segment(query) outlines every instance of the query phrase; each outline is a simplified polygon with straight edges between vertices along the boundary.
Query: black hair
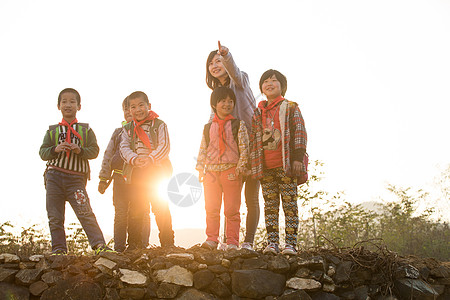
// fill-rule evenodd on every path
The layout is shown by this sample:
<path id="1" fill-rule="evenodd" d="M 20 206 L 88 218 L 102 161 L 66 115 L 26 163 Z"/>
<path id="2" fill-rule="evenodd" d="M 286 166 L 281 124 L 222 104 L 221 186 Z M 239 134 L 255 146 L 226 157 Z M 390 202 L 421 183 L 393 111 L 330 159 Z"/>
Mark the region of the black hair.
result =
<path id="1" fill-rule="evenodd" d="M 280 82 L 281 88 L 281 95 L 284 97 L 287 89 L 287 80 L 285 76 L 280 72 L 276 70 L 270 69 L 263 73 L 259 82 L 259 85 L 261 93 L 263 93 L 262 88 L 262 86 L 265 80 L 273 76 L 275 76 L 278 81 Z"/>
<path id="2" fill-rule="evenodd" d="M 122 108 L 124 112 L 126 110 L 129 109 L 129 100 L 128 96 L 123 100 L 122 104 Z"/>
<path id="3" fill-rule="evenodd" d="M 210 101 L 211 108 L 213 109 L 214 113 L 216 113 L 216 107 L 218 102 L 227 98 L 228 97 L 234 101 L 234 105 L 236 102 L 236 97 L 234 92 L 231 88 L 223 86 L 215 88 L 211 94 Z"/>
<path id="4" fill-rule="evenodd" d="M 132 93 L 126 98 L 128 103 L 131 99 L 142 98 L 146 103 L 150 104 L 148 97 L 144 92 L 140 91 L 136 91 Z"/>
<path id="5" fill-rule="evenodd" d="M 209 88 L 213 90 L 218 87 L 222 85 L 219 79 L 215 78 L 210 72 L 209 70 L 209 66 L 214 57 L 218 54 L 218 50 L 214 50 L 212 51 L 211 51 L 207 59 L 206 64 L 206 83 Z M 230 82 L 230 77 L 228 76 L 225 83 L 225 86 L 229 86 Z"/>
<path id="6" fill-rule="evenodd" d="M 58 98 L 58 107 L 60 104 L 62 95 L 65 93 L 71 93 L 75 94 L 77 102 L 77 105 L 80 105 L 81 103 L 81 99 L 80 95 L 77 90 L 76 90 L 72 88 L 65 88 L 59 93 Z"/>

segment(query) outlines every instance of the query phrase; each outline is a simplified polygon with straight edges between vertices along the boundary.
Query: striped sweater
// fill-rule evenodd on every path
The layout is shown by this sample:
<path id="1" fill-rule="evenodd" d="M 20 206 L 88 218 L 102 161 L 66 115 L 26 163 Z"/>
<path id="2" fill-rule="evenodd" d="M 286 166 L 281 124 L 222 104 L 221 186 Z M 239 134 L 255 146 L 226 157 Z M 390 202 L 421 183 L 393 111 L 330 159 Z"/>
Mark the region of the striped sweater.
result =
<path id="1" fill-rule="evenodd" d="M 51 125 L 47 131 L 39 151 L 39 154 L 42 160 L 47 161 L 47 167 L 49 168 L 53 167 L 63 172 L 66 171 L 69 173 L 84 175 L 88 177 L 90 176 L 89 159 L 93 159 L 98 156 L 99 150 L 95 134 L 88 124 L 84 123 L 77 123 L 71 126 L 81 135 L 82 139 L 81 141 L 76 135 L 71 134 L 71 142 L 78 145 L 81 149 L 81 153 L 77 154 L 72 151 L 69 152 L 69 156 L 67 157 L 66 152 L 55 153 L 56 146 L 65 141 L 68 127 L 59 125 Z"/>

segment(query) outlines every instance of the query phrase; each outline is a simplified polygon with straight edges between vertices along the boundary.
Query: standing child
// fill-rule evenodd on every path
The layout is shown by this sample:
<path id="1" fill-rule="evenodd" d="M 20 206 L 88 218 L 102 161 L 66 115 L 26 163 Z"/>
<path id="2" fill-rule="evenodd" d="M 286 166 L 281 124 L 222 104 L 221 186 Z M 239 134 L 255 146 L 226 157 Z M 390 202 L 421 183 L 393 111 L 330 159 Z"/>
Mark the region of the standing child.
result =
<path id="1" fill-rule="evenodd" d="M 235 63 L 233 58 L 228 48 L 222 45 L 218 42 L 219 49 L 210 52 L 206 64 L 206 82 L 209 88 L 213 90 L 217 87 L 224 86 L 231 88 L 236 96 L 235 106 L 232 115 L 245 122 L 247 132 L 250 132 L 253 112 L 256 107 L 256 102 L 251 89 L 248 75 L 240 70 Z M 245 180 L 245 198 L 247 210 L 246 227 L 245 238 L 241 248 L 253 249 L 253 243 L 259 220 L 260 211 L 259 204 L 259 181 L 254 179 L 249 175 Z M 210 118 L 210 123 L 214 115 L 213 113 Z"/>
<path id="2" fill-rule="evenodd" d="M 127 99 L 126 97 L 122 104 L 123 111 L 125 120 L 120 128 L 116 128 L 113 133 L 104 155 L 102 166 L 99 176 L 100 180 L 98 190 L 102 195 L 105 191 L 113 179 L 113 204 L 115 209 L 114 224 L 114 249 L 118 252 L 123 252 L 126 247 L 126 243 L 128 223 L 128 210 L 129 204 L 132 200 L 130 196 L 130 186 L 126 184 L 122 174 L 124 162 L 120 155 L 119 150 L 122 130 L 124 125 L 132 121 L 132 117 L 130 113 Z M 144 218 L 142 232 L 142 239 L 143 247 L 147 247 L 149 243 L 150 225 L 149 206 L 147 206 Z"/>
<path id="3" fill-rule="evenodd" d="M 120 146 L 120 154 L 126 162 L 123 173 L 126 183 L 130 184 L 131 200 L 129 206 L 128 233 L 129 250 L 142 248 L 142 225 L 145 214 L 150 204 L 159 230 L 160 243 L 162 247 L 169 247 L 174 245 L 174 233 L 172 229 L 172 221 L 168 203 L 158 195 L 158 186 L 164 177 L 171 177 L 172 167 L 169 158 L 170 144 L 168 132 L 166 125 L 151 108 L 147 95 L 143 92 L 137 91 L 128 96 L 130 112 L 134 120 L 124 126 Z"/>
<path id="4" fill-rule="evenodd" d="M 199 177 L 204 183 L 206 218 L 206 228 L 207 240 L 202 244 L 202 248 L 216 249 L 218 244 L 220 221 L 220 211 L 223 197 L 226 225 L 227 249 L 237 249 L 239 244 L 240 214 L 239 212 L 241 201 L 242 176 L 246 174 L 246 166 L 248 162 L 248 135 L 244 122 L 234 118 L 231 114 L 236 102 L 236 97 L 232 89 L 225 87 L 218 87 L 212 92 L 210 102 L 215 115 L 211 123 L 205 125 L 196 167 L 199 172 Z"/>
<path id="5" fill-rule="evenodd" d="M 87 179 L 89 179 L 90 171 L 88 160 L 96 158 L 99 150 L 94 133 L 87 123 L 77 123 L 76 114 L 81 108 L 81 101 L 79 93 L 75 89 L 67 88 L 59 92 L 57 108 L 62 112 L 63 120 L 58 124 L 49 126 L 39 152 L 41 159 L 47 161 L 47 168 L 45 173 L 46 195 L 46 206 L 49 222 L 52 246 L 52 254 L 57 255 L 63 255 L 67 253 L 67 247 L 64 227 L 65 209 L 65 201 L 69 202 L 87 235 L 90 244 L 96 254 L 106 251 L 113 251 L 105 245 L 104 238 L 90 205 L 90 201 L 85 188 Z"/>
<path id="6" fill-rule="evenodd" d="M 286 77 L 278 71 L 270 69 L 263 74 L 259 82 L 260 90 L 267 96 L 267 101 L 261 101 L 256 109 L 253 117 L 251 139 L 251 155 L 252 175 L 261 181 L 262 190 L 265 203 L 264 207 L 266 228 L 268 235 L 268 246 L 264 249 L 264 253 L 279 253 L 279 217 L 280 195 L 285 216 L 285 246 L 282 254 L 296 254 L 298 224 L 297 187 L 297 177 L 307 170 L 302 162 L 306 151 L 307 136 L 303 119 L 297 103 L 289 101 L 284 98 L 287 87 Z"/>

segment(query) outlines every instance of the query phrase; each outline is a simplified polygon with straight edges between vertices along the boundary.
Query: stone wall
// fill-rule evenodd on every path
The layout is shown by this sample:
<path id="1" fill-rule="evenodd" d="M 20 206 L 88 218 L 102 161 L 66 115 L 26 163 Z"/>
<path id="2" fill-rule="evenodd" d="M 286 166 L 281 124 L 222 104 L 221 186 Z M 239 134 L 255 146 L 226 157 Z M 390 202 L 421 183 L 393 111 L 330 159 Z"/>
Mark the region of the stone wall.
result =
<path id="1" fill-rule="evenodd" d="M 189 249 L 177 248 L 166 249 L 156 248 L 123 254 L 113 253 L 103 253 L 99 256 L 60 256 L 36 255 L 29 257 L 20 257 L 10 254 L 0 254 L 0 299 L 73 299 L 254 299 L 446 299 L 450 299 L 450 263 L 437 261 L 433 259 L 401 258 L 388 250 L 373 252 L 360 248 L 300 252 L 298 256 L 266 255 L 244 249 L 227 251 L 211 251 L 195 246 Z"/>

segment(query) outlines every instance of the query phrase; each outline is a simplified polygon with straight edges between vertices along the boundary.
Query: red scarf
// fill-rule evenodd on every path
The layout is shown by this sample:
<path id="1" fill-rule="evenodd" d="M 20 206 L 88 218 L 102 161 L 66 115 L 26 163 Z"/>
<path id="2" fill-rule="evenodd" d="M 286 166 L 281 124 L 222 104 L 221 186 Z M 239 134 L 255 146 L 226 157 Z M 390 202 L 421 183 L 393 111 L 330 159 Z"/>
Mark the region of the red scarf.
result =
<path id="1" fill-rule="evenodd" d="M 267 106 L 268 101 L 266 100 L 259 102 L 258 107 L 259 108 L 261 109 L 262 113 L 262 124 L 265 124 L 262 126 L 265 126 L 268 113 L 268 112 L 276 106 L 285 99 L 284 97 L 280 95 L 280 96 L 275 99 L 268 105 Z M 275 118 L 275 116 L 272 117 Z"/>
<path id="2" fill-rule="evenodd" d="M 160 116 L 154 112 L 155 111 L 150 110 L 148 116 L 144 119 L 140 121 L 138 121 L 133 118 L 134 125 L 134 132 L 138 137 L 151 152 L 151 145 L 149 137 L 141 127 L 141 125 L 147 121 L 152 121 L 156 118 Z"/>
<path id="3" fill-rule="evenodd" d="M 71 133 L 72 133 L 76 136 L 81 140 L 82 140 L 82 138 L 80 134 L 72 127 L 74 124 L 78 123 L 78 120 L 76 118 L 69 124 L 66 120 L 62 119 L 62 120 L 59 124 L 59 125 L 68 127 L 66 134 L 66 139 L 65 141 L 70 144 L 71 142 Z M 70 155 L 70 150 L 67 150 L 66 153 L 67 159 Z"/>
<path id="4" fill-rule="evenodd" d="M 236 119 L 230 114 L 224 118 L 226 119 L 220 119 L 215 113 L 213 120 L 213 122 L 217 122 L 219 126 L 219 154 L 221 157 L 224 153 L 226 148 L 225 144 L 224 129 L 224 127 L 225 123 L 229 120 Z"/>

